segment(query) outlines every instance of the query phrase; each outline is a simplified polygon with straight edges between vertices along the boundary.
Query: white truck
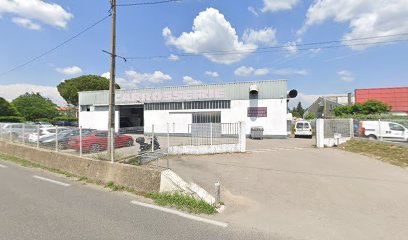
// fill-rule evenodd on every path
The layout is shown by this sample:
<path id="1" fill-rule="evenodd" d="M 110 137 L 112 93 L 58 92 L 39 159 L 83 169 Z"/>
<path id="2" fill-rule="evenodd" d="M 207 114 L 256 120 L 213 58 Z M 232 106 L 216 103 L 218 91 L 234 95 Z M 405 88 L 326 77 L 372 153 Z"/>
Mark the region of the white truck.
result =
<path id="1" fill-rule="evenodd" d="M 384 140 L 399 141 L 408 141 L 408 129 L 404 126 L 398 123 L 386 121 L 360 121 L 359 125 L 359 129 L 360 135 L 366 137 L 370 139 L 378 139 L 383 138 Z"/>

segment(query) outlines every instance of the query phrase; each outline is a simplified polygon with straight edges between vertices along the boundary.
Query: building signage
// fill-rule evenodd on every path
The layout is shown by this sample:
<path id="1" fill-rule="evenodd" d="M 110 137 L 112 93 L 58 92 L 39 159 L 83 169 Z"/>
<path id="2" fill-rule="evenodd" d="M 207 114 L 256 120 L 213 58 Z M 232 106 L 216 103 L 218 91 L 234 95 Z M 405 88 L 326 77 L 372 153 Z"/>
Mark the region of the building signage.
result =
<path id="1" fill-rule="evenodd" d="M 185 90 L 165 91 L 157 90 L 138 92 L 127 91 L 117 92 L 115 98 L 116 104 L 142 103 L 157 102 L 190 101 L 208 100 L 215 99 L 224 99 L 225 95 L 224 89 L 220 88 L 210 89 L 192 90 Z"/>
<path id="2" fill-rule="evenodd" d="M 267 117 L 267 107 L 248 107 L 248 109 L 247 116 L 250 117 Z"/>

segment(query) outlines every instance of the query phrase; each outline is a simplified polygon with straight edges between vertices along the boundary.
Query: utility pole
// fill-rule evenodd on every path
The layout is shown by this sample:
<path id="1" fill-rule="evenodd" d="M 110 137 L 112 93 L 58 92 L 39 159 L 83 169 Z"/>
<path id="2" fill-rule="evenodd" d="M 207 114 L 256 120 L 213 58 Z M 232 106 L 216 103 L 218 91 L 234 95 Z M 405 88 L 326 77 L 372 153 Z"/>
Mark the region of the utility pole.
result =
<path id="1" fill-rule="evenodd" d="M 116 0 L 111 0 L 112 20 L 111 46 L 111 53 L 110 51 L 111 59 L 110 79 L 109 92 L 109 109 L 108 132 L 108 154 L 110 157 L 111 162 L 114 162 L 114 145 L 115 147 L 114 140 L 115 118 L 115 78 L 116 56 Z"/>

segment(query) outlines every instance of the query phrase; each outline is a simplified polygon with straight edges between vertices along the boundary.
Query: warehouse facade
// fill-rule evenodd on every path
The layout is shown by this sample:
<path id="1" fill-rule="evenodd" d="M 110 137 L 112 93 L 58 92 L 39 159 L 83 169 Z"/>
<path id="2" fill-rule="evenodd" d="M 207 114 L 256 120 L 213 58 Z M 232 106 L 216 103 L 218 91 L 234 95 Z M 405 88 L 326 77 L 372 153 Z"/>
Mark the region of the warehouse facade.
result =
<path id="1" fill-rule="evenodd" d="M 287 80 L 267 81 L 243 82 L 189 86 L 180 86 L 157 88 L 149 88 L 129 90 L 116 90 L 115 94 L 116 108 L 115 115 L 116 131 L 120 128 L 140 128 L 147 132 L 151 132 L 153 124 L 155 133 L 166 133 L 168 124 L 172 125 L 172 131 L 179 133 L 189 133 L 188 124 L 201 123 L 231 123 L 240 121 L 245 122 L 247 135 L 250 133 L 250 128 L 254 126 L 260 126 L 264 128 L 264 135 L 276 138 L 285 138 L 287 134 Z M 108 91 L 79 92 L 79 122 L 80 126 L 88 128 L 107 129 L 108 123 Z"/>

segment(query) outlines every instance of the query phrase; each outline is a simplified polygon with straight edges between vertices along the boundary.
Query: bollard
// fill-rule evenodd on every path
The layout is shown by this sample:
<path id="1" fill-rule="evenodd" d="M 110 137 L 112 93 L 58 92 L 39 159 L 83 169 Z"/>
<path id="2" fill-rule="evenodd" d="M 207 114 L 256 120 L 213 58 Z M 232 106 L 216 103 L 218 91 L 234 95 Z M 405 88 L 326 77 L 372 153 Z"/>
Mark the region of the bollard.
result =
<path id="1" fill-rule="evenodd" d="M 220 182 L 216 182 L 215 185 L 215 207 L 219 207 L 220 205 Z"/>

